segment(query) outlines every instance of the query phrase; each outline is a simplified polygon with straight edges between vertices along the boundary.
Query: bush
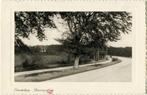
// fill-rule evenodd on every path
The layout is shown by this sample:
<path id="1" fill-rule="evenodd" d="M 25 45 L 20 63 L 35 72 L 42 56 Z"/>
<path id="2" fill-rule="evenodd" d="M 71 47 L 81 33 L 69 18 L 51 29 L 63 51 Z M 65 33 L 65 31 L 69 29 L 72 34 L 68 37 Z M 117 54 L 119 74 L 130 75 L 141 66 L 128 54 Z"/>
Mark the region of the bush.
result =
<path id="1" fill-rule="evenodd" d="M 118 61 L 118 58 L 112 58 L 112 61 Z"/>
<path id="2" fill-rule="evenodd" d="M 81 64 L 85 64 L 91 61 L 92 60 L 88 57 L 90 56 L 83 56 L 81 57 L 80 58 L 79 63 Z"/>
<path id="3" fill-rule="evenodd" d="M 65 55 L 47 55 L 41 54 L 43 55 L 39 54 L 40 55 L 35 54 L 31 55 L 33 54 L 30 55 L 26 54 L 18 54 L 20 55 L 15 55 L 15 70 L 16 72 L 20 71 L 33 70 L 47 68 L 57 67 L 65 65 L 69 65 L 67 63 L 67 55 L 63 54 Z"/>
<path id="4" fill-rule="evenodd" d="M 22 63 L 23 69 L 27 70 L 38 69 L 40 67 L 38 63 L 37 65 L 34 59 L 32 62 L 29 62 L 27 59 L 26 61 Z"/>
<path id="5" fill-rule="evenodd" d="M 105 59 L 108 60 L 109 60 L 109 57 L 107 55 Z"/>

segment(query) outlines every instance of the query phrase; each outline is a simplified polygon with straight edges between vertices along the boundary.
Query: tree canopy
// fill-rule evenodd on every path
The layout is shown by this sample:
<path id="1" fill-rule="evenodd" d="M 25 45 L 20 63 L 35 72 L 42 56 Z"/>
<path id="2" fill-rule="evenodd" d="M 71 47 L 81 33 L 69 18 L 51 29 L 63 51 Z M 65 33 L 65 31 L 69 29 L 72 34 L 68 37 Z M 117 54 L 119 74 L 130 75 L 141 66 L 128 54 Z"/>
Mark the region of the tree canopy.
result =
<path id="1" fill-rule="evenodd" d="M 16 44 L 18 44 L 16 40 L 18 39 L 20 43 L 21 41 L 19 38 L 20 37 L 25 38 L 29 38 L 29 35 L 32 34 L 36 34 L 36 36 L 41 42 L 44 38 L 45 40 L 45 33 L 44 35 L 45 28 L 56 28 L 56 26 L 53 20 L 53 17 L 57 15 L 57 14 L 60 15 L 61 19 L 63 19 L 66 23 L 69 30 L 64 33 L 63 34 L 63 38 L 57 40 L 60 42 L 64 45 L 69 49 L 75 53 L 79 53 L 79 54 L 85 51 L 86 48 L 92 48 L 90 47 L 98 48 L 102 48 L 107 46 L 107 42 L 112 41 L 117 41 L 121 35 L 121 33 L 127 33 L 130 31 L 131 27 L 131 19 L 132 17 L 130 13 L 126 12 L 15 12 L 15 40 Z"/>
<path id="2" fill-rule="evenodd" d="M 54 13 L 52 12 L 24 12 L 26 11 L 22 12 L 21 11 L 19 12 L 15 12 L 15 51 L 18 52 L 16 51 L 22 52 L 26 52 L 26 51 L 30 52 L 29 48 L 24 44 L 20 38 L 29 38 L 30 33 L 31 34 L 35 34 L 37 38 L 41 41 L 45 39 L 46 37 L 44 33 L 46 27 L 47 28 L 56 28 L 55 24 L 54 23 L 52 18 L 54 15 Z"/>
<path id="3" fill-rule="evenodd" d="M 70 49 L 75 53 L 79 54 L 82 53 L 85 48 L 93 47 L 96 48 L 103 48 L 107 46 L 107 42 L 112 41 L 117 41 L 121 35 L 121 33 L 127 33 L 130 31 L 131 27 L 131 17 L 130 13 L 126 12 L 61 12 L 60 14 L 62 19 L 64 19 L 67 23 L 69 30 L 68 32 L 64 33 L 64 35 L 63 39 L 60 39 L 58 40 Z"/>
<path id="4" fill-rule="evenodd" d="M 28 38 L 31 33 L 34 34 L 36 33 L 36 37 L 40 40 L 43 40 L 45 37 L 44 32 L 44 28 L 48 27 L 51 28 L 56 28 L 56 27 L 52 19 L 52 18 L 54 14 L 53 12 L 15 12 L 15 35 L 16 39 L 18 37 Z"/>

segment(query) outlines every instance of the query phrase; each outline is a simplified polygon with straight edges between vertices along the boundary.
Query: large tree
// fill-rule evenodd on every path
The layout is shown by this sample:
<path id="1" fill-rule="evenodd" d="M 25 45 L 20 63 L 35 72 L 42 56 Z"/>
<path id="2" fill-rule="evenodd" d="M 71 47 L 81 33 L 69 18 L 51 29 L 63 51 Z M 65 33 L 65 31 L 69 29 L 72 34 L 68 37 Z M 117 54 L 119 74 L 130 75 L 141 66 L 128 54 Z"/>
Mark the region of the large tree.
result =
<path id="1" fill-rule="evenodd" d="M 57 40 L 59 41 L 65 46 L 67 51 L 75 55 L 75 60 L 74 67 L 78 69 L 79 60 L 80 56 L 84 54 L 88 54 L 92 49 L 90 48 L 94 48 L 97 52 L 99 48 L 103 48 L 106 47 L 108 42 L 111 41 L 117 41 L 121 35 L 123 33 L 127 33 L 130 31 L 131 27 L 131 17 L 130 13 L 126 12 L 54 12 L 56 13 L 50 12 L 16 12 L 15 15 L 15 44 L 17 47 L 21 47 L 23 48 L 28 46 L 24 45 L 20 38 L 29 38 L 30 33 L 31 34 L 36 34 L 36 36 L 39 40 L 43 40 L 45 37 L 44 30 L 46 27 L 51 28 L 56 28 L 56 26 L 54 23 L 52 18 L 58 14 L 59 17 L 59 14 L 61 18 L 65 21 L 68 28 L 68 31 L 65 32 L 63 38 Z"/>
<path id="2" fill-rule="evenodd" d="M 24 51 L 28 51 L 30 49 L 22 42 L 21 38 L 29 38 L 30 33 L 31 34 L 35 34 L 37 38 L 41 41 L 46 37 L 44 33 L 46 27 L 47 28 L 56 28 L 55 23 L 54 25 L 53 19 L 52 19 L 55 14 L 56 13 L 50 12 L 27 12 L 23 11 L 25 12 L 17 11 L 19 12 L 15 12 L 15 49 Z"/>
<path id="3" fill-rule="evenodd" d="M 87 50 L 90 50 L 90 48 L 95 48 L 96 52 L 97 52 L 99 48 L 104 48 L 106 47 L 108 42 L 111 41 L 116 41 L 120 39 L 120 35 L 123 33 L 127 33 L 130 31 L 131 27 L 131 17 L 130 13 L 126 12 L 62 12 L 58 14 L 60 14 L 62 19 L 64 19 L 69 29 L 68 33 L 67 30 L 64 34 L 63 38 L 58 40 L 59 41 L 66 47 L 70 54 L 71 53 L 75 55 L 75 57 L 74 68 L 78 68 L 79 63 L 79 59 L 81 55 L 87 53 Z"/>

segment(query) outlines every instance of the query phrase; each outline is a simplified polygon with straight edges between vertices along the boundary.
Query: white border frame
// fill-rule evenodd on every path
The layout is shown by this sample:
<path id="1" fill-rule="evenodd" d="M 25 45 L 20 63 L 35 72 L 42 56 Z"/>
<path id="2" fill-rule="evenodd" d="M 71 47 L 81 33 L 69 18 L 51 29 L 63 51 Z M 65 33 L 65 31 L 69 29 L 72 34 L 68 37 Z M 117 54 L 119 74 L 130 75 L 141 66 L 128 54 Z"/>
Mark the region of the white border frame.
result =
<path id="1" fill-rule="evenodd" d="M 110 94 L 144 94 L 145 92 L 145 38 L 145 5 L 144 1 L 92 1 L 66 1 L 60 2 L 62 1 L 35 1 L 7 1 L 2 1 L 2 39 L 1 37 L 2 43 L 2 76 L 2 83 L 3 81 L 2 88 L 3 94 L 1 95 L 9 95 L 10 93 L 14 94 L 19 93 L 27 94 L 27 92 L 18 92 L 14 90 L 17 88 L 21 88 L 33 90 L 34 88 L 47 89 L 53 89 L 54 93 L 62 95 L 69 94 L 75 95 L 76 94 L 99 94 L 105 94 L 103 95 Z M 103 82 L 81 82 L 83 83 L 75 82 L 51 82 L 53 83 L 47 82 L 49 83 L 41 82 L 25 82 L 17 83 L 19 82 L 14 82 L 14 49 L 14 12 L 16 11 L 125 11 L 132 12 L 133 16 L 133 24 L 132 31 L 134 36 L 133 37 L 133 48 L 132 71 L 132 82 L 107 82 L 109 83 Z M 31 95 L 37 92 L 32 91 Z M 45 92 L 44 94 L 41 95 L 45 95 Z"/>

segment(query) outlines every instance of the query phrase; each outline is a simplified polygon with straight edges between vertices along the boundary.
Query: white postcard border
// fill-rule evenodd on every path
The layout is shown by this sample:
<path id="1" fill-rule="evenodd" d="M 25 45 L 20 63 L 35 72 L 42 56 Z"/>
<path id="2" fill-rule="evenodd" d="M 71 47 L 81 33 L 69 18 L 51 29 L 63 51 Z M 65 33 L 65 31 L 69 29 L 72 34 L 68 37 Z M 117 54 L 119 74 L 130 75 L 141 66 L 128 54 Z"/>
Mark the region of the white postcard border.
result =
<path id="1" fill-rule="evenodd" d="M 91 93 L 95 94 L 100 93 L 104 94 L 115 93 L 124 93 L 122 94 L 129 93 L 137 93 L 141 94 L 145 93 L 145 40 L 145 3 L 142 1 L 118 1 L 116 2 L 112 1 L 107 1 L 83 2 L 81 0 L 80 4 L 77 2 L 72 1 L 72 3 L 70 2 L 50 2 L 52 1 L 44 2 L 40 2 L 42 1 L 36 2 L 32 1 L 31 3 L 26 1 L 17 2 L 3 1 L 2 4 L 2 64 L 3 62 L 2 67 L 2 83 L 3 93 L 18 93 L 20 92 L 15 91 L 17 88 L 30 89 L 38 88 L 39 89 L 53 89 L 55 93 L 59 93 L 62 95 L 74 93 L 77 94 L 81 93 L 82 94 Z M 132 30 L 135 31 L 133 38 L 135 42 L 134 43 L 135 49 L 133 49 L 132 74 L 132 82 L 103 82 L 99 83 L 93 82 L 56 82 L 52 83 L 48 82 L 14 82 L 14 50 L 14 12 L 16 11 L 128 11 L 133 13 L 133 26 Z M 24 93 L 25 92 L 21 92 L 20 93 Z M 33 92 L 31 93 L 35 93 L 37 92 Z"/>

